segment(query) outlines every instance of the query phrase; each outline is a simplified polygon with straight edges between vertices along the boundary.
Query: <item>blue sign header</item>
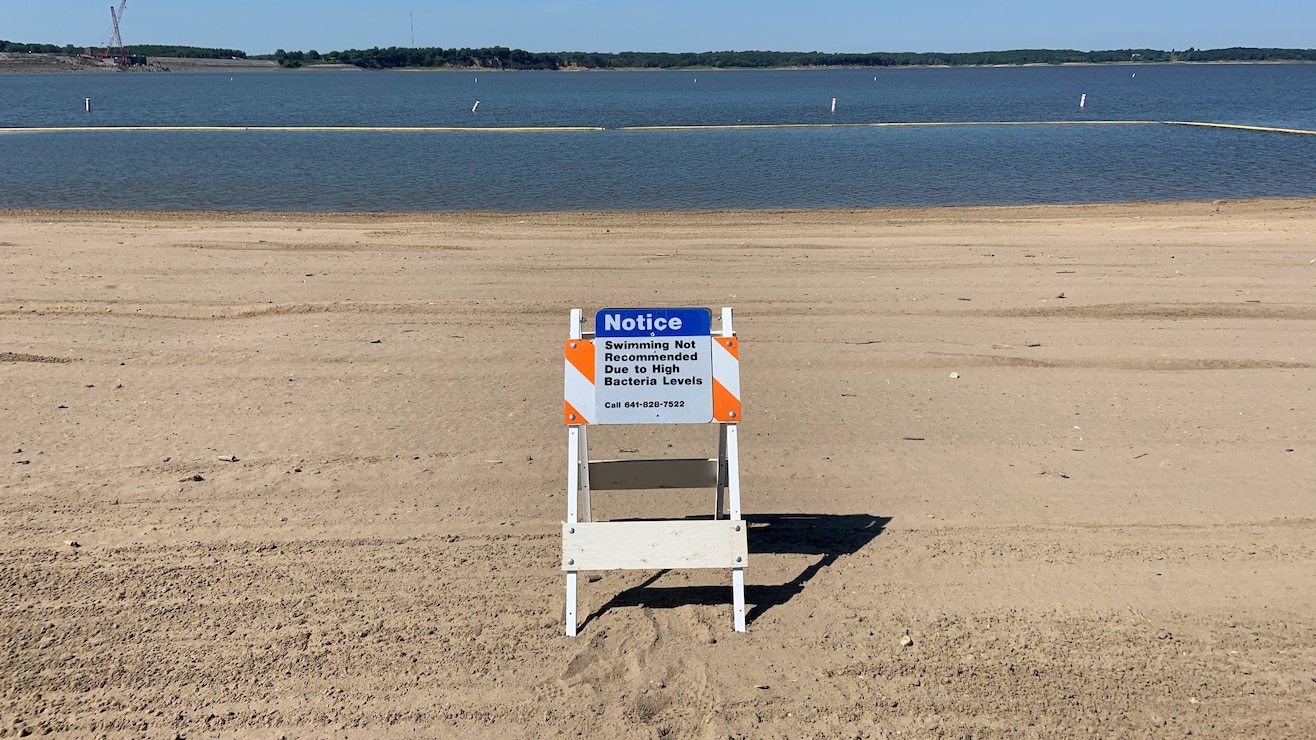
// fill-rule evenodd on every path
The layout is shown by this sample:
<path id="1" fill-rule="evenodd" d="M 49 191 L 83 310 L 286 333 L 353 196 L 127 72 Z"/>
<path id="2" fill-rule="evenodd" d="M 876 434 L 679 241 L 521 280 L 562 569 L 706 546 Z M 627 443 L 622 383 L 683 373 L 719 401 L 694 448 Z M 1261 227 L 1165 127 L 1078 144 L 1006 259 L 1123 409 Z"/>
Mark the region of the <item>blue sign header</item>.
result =
<path id="1" fill-rule="evenodd" d="M 711 311 L 706 308 L 641 308 L 637 309 L 602 309 L 597 312 L 595 318 L 595 336 L 600 337 L 642 337 L 711 336 Z"/>

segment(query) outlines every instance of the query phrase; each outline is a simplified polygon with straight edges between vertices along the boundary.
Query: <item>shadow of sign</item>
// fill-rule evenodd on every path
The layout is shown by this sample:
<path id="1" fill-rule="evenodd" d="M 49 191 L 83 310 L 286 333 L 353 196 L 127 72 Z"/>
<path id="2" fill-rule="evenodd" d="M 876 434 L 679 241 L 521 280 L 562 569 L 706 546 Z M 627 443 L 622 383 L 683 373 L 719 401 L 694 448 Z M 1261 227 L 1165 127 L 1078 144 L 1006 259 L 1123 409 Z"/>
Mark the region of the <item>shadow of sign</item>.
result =
<path id="1" fill-rule="evenodd" d="M 819 559 L 786 583 L 763 585 L 746 584 L 747 623 L 752 623 L 773 607 L 783 604 L 800 593 L 807 583 L 842 556 L 856 553 L 883 532 L 891 518 L 864 514 L 831 515 L 817 514 L 761 514 L 744 516 L 749 525 L 748 542 L 751 555 L 816 555 Z M 685 605 L 727 605 L 729 586 L 693 586 L 667 587 L 654 585 L 670 571 L 660 570 L 639 585 L 621 592 L 588 616 L 583 623 L 587 624 L 614 608 L 643 606 L 658 609 L 674 608 Z"/>

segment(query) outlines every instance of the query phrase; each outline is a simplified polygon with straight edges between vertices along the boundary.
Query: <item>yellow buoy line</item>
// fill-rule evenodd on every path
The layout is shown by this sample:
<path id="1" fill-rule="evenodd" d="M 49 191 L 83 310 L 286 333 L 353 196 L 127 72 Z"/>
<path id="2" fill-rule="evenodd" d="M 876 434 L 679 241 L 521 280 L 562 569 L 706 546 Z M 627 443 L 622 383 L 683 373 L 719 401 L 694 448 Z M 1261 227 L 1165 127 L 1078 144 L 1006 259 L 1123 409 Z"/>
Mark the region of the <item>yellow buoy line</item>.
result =
<path id="1" fill-rule="evenodd" d="M 1204 127 L 1239 130 L 1304 135 L 1316 135 L 1316 131 L 1310 130 L 1270 127 L 1220 123 L 1167 121 L 1166 124 L 1173 125 Z"/>
<path id="2" fill-rule="evenodd" d="M 616 131 L 704 131 L 782 129 L 869 128 L 1032 126 L 1175 125 L 1285 134 L 1316 135 L 1316 130 L 1310 130 L 1205 122 L 1137 120 L 1055 120 L 1051 121 L 947 121 L 923 122 L 822 123 L 671 125 L 606 127 L 580 126 L 465 127 L 447 126 L 440 127 L 424 126 L 153 126 L 0 127 L 0 133 L 174 132 L 324 132 L 365 133 L 518 133 Z"/>
<path id="3" fill-rule="evenodd" d="M 732 130 L 739 129 L 806 128 L 875 128 L 930 127 L 995 126 L 1039 126 L 1062 125 L 1159 125 L 1165 123 L 1160 121 L 1126 121 L 1095 120 L 1091 121 L 980 121 L 890 122 L 850 123 L 751 124 L 676 125 L 638 126 L 621 127 L 613 130 L 638 131 Z"/>

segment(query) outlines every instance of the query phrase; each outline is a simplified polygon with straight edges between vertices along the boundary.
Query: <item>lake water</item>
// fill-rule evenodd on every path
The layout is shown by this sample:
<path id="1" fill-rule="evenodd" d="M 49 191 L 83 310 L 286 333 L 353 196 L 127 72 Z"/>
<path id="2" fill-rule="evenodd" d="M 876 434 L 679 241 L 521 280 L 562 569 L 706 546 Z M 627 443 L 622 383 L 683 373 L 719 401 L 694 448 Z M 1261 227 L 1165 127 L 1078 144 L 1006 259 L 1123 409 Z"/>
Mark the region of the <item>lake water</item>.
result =
<path id="1" fill-rule="evenodd" d="M 1316 65 L 1149 65 L 1125 66 L 870 70 L 619 72 L 334 72 L 0 75 L 0 127 L 225 126 L 447 126 L 483 128 L 566 126 L 604 127 L 603 131 L 319 132 L 65 132 L 0 134 L 0 207 L 289 210 L 609 210 L 860 207 L 892 205 L 1028 204 L 1316 195 L 1316 136 L 1162 126 L 1017 126 L 898 128 L 787 128 L 651 131 L 616 130 L 631 126 L 978 121 L 1174 120 L 1316 129 Z"/>

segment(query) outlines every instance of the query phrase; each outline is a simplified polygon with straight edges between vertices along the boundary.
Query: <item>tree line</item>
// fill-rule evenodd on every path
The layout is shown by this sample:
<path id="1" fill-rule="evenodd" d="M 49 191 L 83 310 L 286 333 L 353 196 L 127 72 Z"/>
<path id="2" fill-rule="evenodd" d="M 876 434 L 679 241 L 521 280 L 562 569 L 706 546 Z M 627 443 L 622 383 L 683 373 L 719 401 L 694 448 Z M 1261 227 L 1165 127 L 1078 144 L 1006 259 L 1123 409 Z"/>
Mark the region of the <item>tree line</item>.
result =
<path id="1" fill-rule="evenodd" d="M 177 58 L 220 59 L 246 59 L 247 55 L 244 51 L 233 49 L 195 47 L 187 46 L 150 45 L 133 45 L 128 48 L 134 55 L 153 57 Z"/>
<path id="2" fill-rule="evenodd" d="M 139 56 L 179 58 L 228 59 L 233 58 L 244 59 L 248 57 L 244 51 L 233 49 L 210 48 L 173 45 L 142 45 L 129 45 L 128 52 L 133 55 Z M 82 53 L 103 51 L 103 47 L 76 47 L 72 45 L 59 46 L 52 44 L 27 44 L 0 40 L 0 52 L 19 53 L 35 53 L 72 55 Z"/>
<path id="3" fill-rule="evenodd" d="M 276 61 L 282 67 L 290 68 L 329 63 L 346 64 L 369 69 L 424 68 L 464 68 L 520 70 L 725 68 L 738 69 L 805 67 L 863 67 L 970 66 L 1133 62 L 1193 62 L 1316 61 L 1316 49 L 1248 48 L 1244 47 L 1204 50 L 1119 49 L 1090 51 L 1038 49 L 952 53 L 922 52 L 835 53 L 758 51 L 660 52 L 532 52 L 504 47 L 464 48 L 375 47 L 326 52 L 277 50 L 274 54 L 254 55 L 250 58 Z M 241 50 L 168 45 L 134 45 L 130 50 L 135 56 L 244 59 L 249 56 Z M 82 47 L 16 43 L 0 40 L 0 52 L 74 54 L 86 50 Z"/>
<path id="4" fill-rule="evenodd" d="M 719 51 L 680 53 L 658 52 L 625 52 L 615 53 L 561 52 L 541 53 L 503 47 L 467 48 L 439 48 L 378 47 L 327 52 L 278 50 L 273 54 L 252 57 L 272 60 L 286 68 L 325 63 L 347 64 L 368 69 L 417 68 L 470 68 L 511 70 L 734 68 L 966 66 L 1135 62 L 1271 61 L 1316 61 L 1316 49 L 1234 48 L 1207 50 L 1186 50 L 1126 49 L 1093 51 L 1033 49 L 955 53 L 915 52 L 847 53 L 752 51 Z"/>

